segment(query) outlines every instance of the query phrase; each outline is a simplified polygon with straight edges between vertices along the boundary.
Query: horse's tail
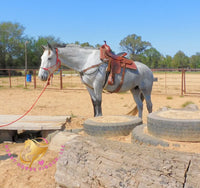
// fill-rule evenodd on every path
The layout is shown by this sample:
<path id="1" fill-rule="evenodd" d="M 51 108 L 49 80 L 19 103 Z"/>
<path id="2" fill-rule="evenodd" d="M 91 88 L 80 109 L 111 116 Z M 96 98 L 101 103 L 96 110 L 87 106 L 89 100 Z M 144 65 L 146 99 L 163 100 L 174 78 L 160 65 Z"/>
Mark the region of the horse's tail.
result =
<path id="1" fill-rule="evenodd" d="M 138 112 L 137 104 L 131 111 L 126 114 L 126 115 L 130 115 L 135 116 Z M 144 99 L 144 96 L 141 92 L 140 97 L 143 103 Z"/>
<path id="2" fill-rule="evenodd" d="M 126 114 L 127 115 L 135 116 L 138 112 L 137 106 L 136 105 L 133 109 Z"/>

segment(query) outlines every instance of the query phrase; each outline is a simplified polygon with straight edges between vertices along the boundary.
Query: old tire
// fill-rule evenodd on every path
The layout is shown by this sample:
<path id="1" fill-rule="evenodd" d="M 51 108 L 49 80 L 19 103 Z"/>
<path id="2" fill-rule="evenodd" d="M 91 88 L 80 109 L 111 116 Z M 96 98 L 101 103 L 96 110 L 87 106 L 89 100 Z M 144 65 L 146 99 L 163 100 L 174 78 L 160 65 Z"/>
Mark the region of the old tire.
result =
<path id="1" fill-rule="evenodd" d="M 163 141 L 163 140 L 151 135 L 145 133 L 144 129 L 147 127 L 144 123 L 143 125 L 137 126 L 137 127 L 133 129 L 131 137 L 131 142 L 134 143 L 144 144 L 157 146 L 159 145 L 165 147 L 169 147 L 169 143 L 167 141 Z"/>
<path id="2" fill-rule="evenodd" d="M 134 116 L 101 116 L 103 117 L 99 117 L 91 118 L 86 120 L 83 125 L 84 129 L 85 132 L 90 135 L 95 136 L 107 137 L 114 136 L 125 136 L 129 135 L 132 130 L 138 125 L 142 124 L 142 119 Z M 106 118 L 107 122 L 101 121 L 98 120 L 101 118 Z"/>
<path id="3" fill-rule="evenodd" d="M 149 114 L 147 118 L 147 123 L 148 133 L 159 138 L 175 141 L 182 141 L 195 142 L 199 142 L 200 140 L 200 119 L 173 119 L 162 117 L 159 116 L 159 112 L 156 112 Z"/>

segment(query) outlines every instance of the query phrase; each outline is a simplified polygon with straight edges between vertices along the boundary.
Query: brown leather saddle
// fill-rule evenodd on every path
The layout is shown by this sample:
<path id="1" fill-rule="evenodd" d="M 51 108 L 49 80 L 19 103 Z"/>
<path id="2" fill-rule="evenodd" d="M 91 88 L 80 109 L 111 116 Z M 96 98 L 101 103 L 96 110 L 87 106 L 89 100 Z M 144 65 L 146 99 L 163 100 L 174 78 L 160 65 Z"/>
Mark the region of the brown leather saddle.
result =
<path id="1" fill-rule="evenodd" d="M 109 73 L 108 79 L 108 83 L 109 85 L 113 85 L 114 83 L 115 74 L 119 74 L 121 73 L 121 69 L 123 69 L 122 72 L 122 78 L 120 83 L 118 87 L 112 92 L 118 92 L 120 89 L 122 85 L 124 80 L 125 70 L 127 68 L 136 70 L 137 68 L 134 62 L 134 61 L 131 60 L 124 57 L 128 54 L 126 53 L 122 53 L 117 55 L 112 52 L 110 48 L 111 47 L 106 44 L 106 40 L 105 42 L 104 40 L 105 44 L 100 47 L 100 59 L 105 62 L 108 62 L 107 72 Z"/>

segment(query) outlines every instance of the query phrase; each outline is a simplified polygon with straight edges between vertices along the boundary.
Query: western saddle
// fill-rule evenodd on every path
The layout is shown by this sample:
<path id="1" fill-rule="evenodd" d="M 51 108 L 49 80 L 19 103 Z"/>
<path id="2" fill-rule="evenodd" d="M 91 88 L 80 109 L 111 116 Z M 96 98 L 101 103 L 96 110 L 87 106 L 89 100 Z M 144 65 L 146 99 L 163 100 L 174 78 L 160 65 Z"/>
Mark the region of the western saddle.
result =
<path id="1" fill-rule="evenodd" d="M 126 53 L 121 53 L 117 55 L 112 52 L 110 46 L 108 46 L 104 40 L 105 44 L 100 47 L 100 59 L 104 62 L 108 62 L 108 64 L 107 71 L 109 75 L 108 78 L 108 83 L 109 85 L 113 85 L 114 83 L 115 74 L 120 74 L 121 72 L 121 68 L 123 69 L 122 73 L 122 77 L 119 86 L 111 93 L 115 92 L 118 92 L 123 84 L 125 72 L 126 67 L 127 68 L 136 70 L 137 68 L 134 62 L 134 61 L 131 60 L 124 57 L 128 54 Z"/>

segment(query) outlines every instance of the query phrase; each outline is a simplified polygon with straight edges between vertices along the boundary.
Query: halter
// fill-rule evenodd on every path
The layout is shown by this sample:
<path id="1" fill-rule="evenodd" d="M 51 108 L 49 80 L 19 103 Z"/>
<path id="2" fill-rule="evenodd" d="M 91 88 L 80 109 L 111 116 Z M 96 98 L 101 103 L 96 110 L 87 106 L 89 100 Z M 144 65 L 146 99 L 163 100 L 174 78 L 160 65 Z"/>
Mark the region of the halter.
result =
<path id="1" fill-rule="evenodd" d="M 44 68 L 44 70 L 49 72 L 49 75 L 51 75 L 57 70 L 61 67 L 61 61 L 58 57 L 58 50 L 56 47 L 56 64 L 46 68 L 45 67 L 41 67 L 43 70 Z M 56 67 L 55 70 L 51 70 L 55 67 Z"/>

